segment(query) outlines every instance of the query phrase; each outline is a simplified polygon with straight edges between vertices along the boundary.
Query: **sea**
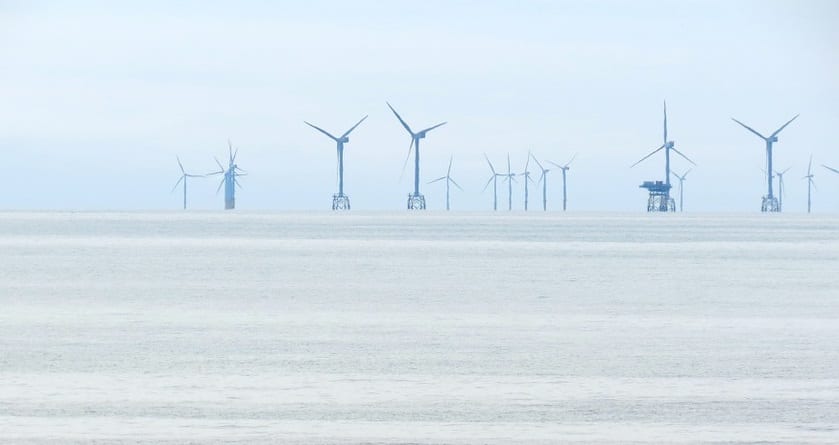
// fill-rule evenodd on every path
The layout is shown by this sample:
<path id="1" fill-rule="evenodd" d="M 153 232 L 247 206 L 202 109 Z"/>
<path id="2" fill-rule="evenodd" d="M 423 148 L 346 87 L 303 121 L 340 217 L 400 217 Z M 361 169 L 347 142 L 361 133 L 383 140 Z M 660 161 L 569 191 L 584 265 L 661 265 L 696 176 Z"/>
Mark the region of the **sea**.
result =
<path id="1" fill-rule="evenodd" d="M 187 212 L 0 212 L 0 444 L 225 444 L 839 444 L 839 215 L 773 214 L 444 213 L 340 213 Z"/>

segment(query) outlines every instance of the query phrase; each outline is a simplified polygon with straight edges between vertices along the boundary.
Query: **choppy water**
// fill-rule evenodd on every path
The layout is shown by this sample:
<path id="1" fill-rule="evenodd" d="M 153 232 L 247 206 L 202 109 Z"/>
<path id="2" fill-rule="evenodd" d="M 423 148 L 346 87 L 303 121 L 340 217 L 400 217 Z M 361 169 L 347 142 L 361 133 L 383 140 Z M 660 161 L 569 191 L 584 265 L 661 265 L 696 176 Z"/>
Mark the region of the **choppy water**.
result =
<path id="1" fill-rule="evenodd" d="M 645 215 L 489 215 L 166 213 L 4 213 L 0 215 L 0 441 L 11 443 L 137 442 L 346 443 L 838 443 L 839 434 L 839 217 L 776 215 L 649 216 Z"/>

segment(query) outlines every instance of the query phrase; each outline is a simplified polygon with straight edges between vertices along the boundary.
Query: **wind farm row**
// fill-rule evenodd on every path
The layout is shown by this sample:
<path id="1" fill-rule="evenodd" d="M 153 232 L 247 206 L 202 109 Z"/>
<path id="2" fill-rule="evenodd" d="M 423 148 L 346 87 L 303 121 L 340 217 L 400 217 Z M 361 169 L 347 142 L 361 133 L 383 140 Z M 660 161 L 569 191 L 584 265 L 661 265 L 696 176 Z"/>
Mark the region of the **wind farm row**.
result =
<path id="1" fill-rule="evenodd" d="M 558 169 L 562 174 L 562 211 L 568 210 L 568 173 L 577 153 L 562 165 L 546 159 L 540 160 L 528 150 L 523 171 L 513 171 L 510 154 L 506 158 L 507 170 L 498 171 L 487 154 L 483 154 L 491 175 L 482 188 L 483 193 L 492 185 L 492 210 L 498 211 L 499 179 L 507 191 L 507 210 L 513 210 L 514 183 L 523 185 L 523 210 L 529 210 L 530 185 L 541 186 L 541 210 L 548 211 L 548 173 Z M 669 212 L 684 211 L 684 188 L 688 174 L 698 165 L 676 147 L 676 143 L 668 136 L 667 105 L 665 101 L 663 109 L 663 144 L 630 166 L 635 167 L 663 150 L 664 166 L 663 178 L 644 181 L 638 186 L 648 191 L 647 212 Z M 216 194 L 224 188 L 224 209 L 235 209 L 236 191 L 242 187 L 237 178 L 248 174 L 237 165 L 238 148 L 234 150 L 232 142 L 228 139 L 228 160 L 226 167 L 215 157 L 218 170 L 203 174 L 188 173 L 181 162 L 180 157 L 176 157 L 181 174 L 173 189 L 173 193 L 182 183 L 183 191 L 183 209 L 187 208 L 187 184 L 190 179 L 221 176 Z M 790 168 L 779 171 L 774 168 L 773 157 L 774 144 L 778 142 L 778 134 L 800 116 L 796 115 L 767 137 L 737 119 L 732 120 L 764 141 L 766 153 L 764 174 L 766 181 L 766 194 L 761 197 L 761 212 L 781 212 L 783 208 L 784 190 L 784 176 Z M 406 206 L 408 210 L 426 210 L 426 199 L 421 190 L 421 171 L 420 142 L 433 130 L 447 124 L 443 122 L 415 131 L 390 103 L 386 103 L 391 112 L 410 136 L 408 153 L 403 164 L 401 179 L 413 154 L 413 190 L 408 192 Z M 337 159 L 336 174 L 337 190 L 332 197 L 332 211 L 351 210 L 350 196 L 345 192 L 344 175 L 344 150 L 351 133 L 369 117 L 365 116 L 339 136 L 307 121 L 305 124 L 335 142 Z M 451 210 L 451 196 L 452 186 L 459 190 L 464 190 L 452 176 L 453 156 L 450 156 L 446 174 L 427 182 L 428 185 L 444 181 L 446 196 L 446 210 Z M 812 191 L 815 186 L 811 154 L 806 177 L 808 188 L 807 201 L 808 214 L 812 209 Z M 670 167 L 674 153 L 690 165 L 681 175 Z M 672 193 L 671 177 L 679 182 L 678 209 Z M 531 178 L 531 159 L 538 168 L 538 180 Z M 822 164 L 829 171 L 839 174 L 838 169 Z M 776 196 L 774 184 L 776 177 L 778 185 Z"/>

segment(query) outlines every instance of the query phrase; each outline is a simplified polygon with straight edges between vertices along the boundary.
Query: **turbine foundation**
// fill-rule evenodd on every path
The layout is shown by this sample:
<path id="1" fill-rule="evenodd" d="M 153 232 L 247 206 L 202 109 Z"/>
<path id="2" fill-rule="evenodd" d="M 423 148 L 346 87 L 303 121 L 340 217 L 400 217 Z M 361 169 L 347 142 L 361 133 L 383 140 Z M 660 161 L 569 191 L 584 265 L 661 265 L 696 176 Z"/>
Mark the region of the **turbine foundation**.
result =
<path id="1" fill-rule="evenodd" d="M 781 207 L 777 198 L 773 196 L 765 196 L 762 198 L 761 211 L 764 212 L 781 212 Z"/>
<path id="2" fill-rule="evenodd" d="M 426 210 L 426 204 L 424 195 L 417 193 L 409 193 L 407 203 L 407 210 Z"/>
<path id="3" fill-rule="evenodd" d="M 638 187 L 647 189 L 649 192 L 647 212 L 676 212 L 675 200 L 670 197 L 669 193 L 671 186 L 661 181 L 646 181 Z"/>
<path id="4" fill-rule="evenodd" d="M 332 210 L 336 211 L 343 210 L 349 210 L 351 209 L 349 197 L 343 194 L 333 194 Z"/>

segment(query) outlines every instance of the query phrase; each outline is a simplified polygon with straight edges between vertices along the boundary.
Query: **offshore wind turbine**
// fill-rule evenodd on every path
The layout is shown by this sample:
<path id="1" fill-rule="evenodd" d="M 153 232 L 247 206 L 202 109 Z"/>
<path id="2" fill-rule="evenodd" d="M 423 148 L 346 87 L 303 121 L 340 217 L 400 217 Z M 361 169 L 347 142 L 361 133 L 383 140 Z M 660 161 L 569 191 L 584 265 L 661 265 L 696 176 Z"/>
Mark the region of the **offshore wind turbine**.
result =
<path id="1" fill-rule="evenodd" d="M 209 174 L 214 175 L 221 174 L 223 177 L 217 189 L 217 194 L 224 185 L 225 193 L 225 209 L 235 209 L 235 190 L 237 186 L 242 188 L 236 177 L 248 175 L 245 171 L 239 168 L 235 161 L 238 154 L 238 148 L 234 152 L 232 148 L 232 143 L 228 139 L 229 151 L 228 167 L 226 169 L 216 157 L 215 160 L 220 170 Z"/>
<path id="2" fill-rule="evenodd" d="M 453 157 L 450 157 L 450 161 L 448 166 L 447 173 L 445 176 L 432 180 L 428 184 L 434 183 L 442 180 L 446 180 L 446 210 L 449 211 L 450 209 L 450 184 L 455 186 L 462 191 L 464 190 L 451 178 L 451 172 Z"/>
<path id="3" fill-rule="evenodd" d="M 493 210 L 497 212 L 497 178 L 502 175 L 496 172 L 485 152 L 484 154 L 485 158 L 487 162 L 492 173 L 492 175 L 485 185 L 482 191 L 485 191 L 489 184 L 492 183 L 493 185 Z"/>
<path id="4" fill-rule="evenodd" d="M 176 158 L 182 174 L 181 176 L 172 189 L 172 192 L 174 192 L 180 183 L 183 182 L 183 209 L 186 210 L 187 208 L 187 178 L 196 178 L 205 177 L 205 175 L 200 175 L 190 174 L 186 172 L 178 156 Z"/>
<path id="5" fill-rule="evenodd" d="M 668 140 L 667 116 L 666 101 L 664 103 L 664 121 L 663 130 L 664 144 L 635 163 L 630 168 L 634 167 L 664 148 L 665 152 L 665 181 L 646 181 L 639 186 L 641 188 L 646 188 L 649 192 L 647 212 L 662 212 L 675 211 L 675 203 L 670 194 L 671 187 L 670 180 L 670 152 L 672 151 L 678 154 L 692 164 L 697 165 L 685 155 L 675 148 L 675 142 Z"/>
<path id="6" fill-rule="evenodd" d="M 778 190 L 779 207 L 782 211 L 783 207 L 783 199 L 785 195 L 783 176 L 786 172 L 790 170 L 791 167 L 779 172 L 777 170 L 775 173 L 779 180 L 778 183 L 779 192 Z"/>
<path id="7" fill-rule="evenodd" d="M 673 172 L 672 173 L 679 181 L 679 211 L 683 213 L 683 194 L 684 182 L 686 179 L 686 177 L 692 169 L 689 169 L 682 175 L 677 174 L 679 173 Z"/>
<path id="8" fill-rule="evenodd" d="M 520 175 L 524 176 L 524 210 L 526 211 L 528 210 L 529 192 L 528 182 L 534 182 L 530 176 L 530 173 L 528 169 L 530 158 L 532 156 L 529 150 L 526 163 L 524 170 Z"/>
<path id="9" fill-rule="evenodd" d="M 781 212 L 780 204 L 773 193 L 773 183 L 772 179 L 773 167 L 773 143 L 778 141 L 777 135 L 788 125 L 800 115 L 796 115 L 767 137 L 758 132 L 740 121 L 732 117 L 732 120 L 739 124 L 765 141 L 766 145 L 766 160 L 767 194 L 762 199 L 761 212 Z"/>
<path id="10" fill-rule="evenodd" d="M 808 166 L 808 174 L 801 179 L 808 179 L 808 197 L 807 212 L 811 214 L 811 189 L 815 187 L 814 179 L 813 181 L 814 176 L 811 169 L 812 167 L 812 153 L 810 159 Z"/>
<path id="11" fill-rule="evenodd" d="M 512 211 L 512 183 L 515 179 L 516 174 L 511 172 L 511 166 L 509 152 L 507 158 L 508 170 L 506 174 L 501 174 L 498 176 L 503 176 L 505 181 L 507 181 L 508 185 L 508 211 Z"/>
<path id="12" fill-rule="evenodd" d="M 344 171 L 343 156 L 344 144 L 349 142 L 349 134 L 365 120 L 369 116 L 365 116 L 348 130 L 339 137 L 337 137 L 322 129 L 306 121 L 303 122 L 335 141 L 337 145 L 337 167 L 338 189 L 338 193 L 333 195 L 332 210 L 350 210 L 350 201 L 348 196 L 344 194 Z"/>
<path id="13" fill-rule="evenodd" d="M 566 176 L 567 172 L 570 168 L 570 165 L 573 161 L 577 155 L 576 152 L 572 157 L 566 164 L 562 166 L 555 163 L 551 161 L 548 162 L 561 169 L 562 173 L 563 193 L 563 211 L 566 211 L 567 205 L 566 180 Z"/>
<path id="14" fill-rule="evenodd" d="M 421 130 L 415 133 L 391 105 L 386 103 L 408 133 L 410 134 L 412 139 L 407 158 L 403 167 L 403 173 L 408 160 L 410 158 L 411 150 L 415 148 L 414 191 L 408 195 L 407 207 L 409 210 L 414 209 L 422 210 L 426 208 L 425 198 L 420 192 L 419 186 L 420 182 L 420 140 L 426 137 L 427 132 L 446 124 L 448 122 L 443 122 Z"/>
<path id="15" fill-rule="evenodd" d="M 541 174 L 538 183 L 542 183 L 542 193 L 543 211 L 546 211 L 547 195 L 547 174 L 552 170 L 548 169 L 545 169 L 541 163 L 535 157 L 531 152 L 530 157 L 535 161 L 541 170 Z"/>

